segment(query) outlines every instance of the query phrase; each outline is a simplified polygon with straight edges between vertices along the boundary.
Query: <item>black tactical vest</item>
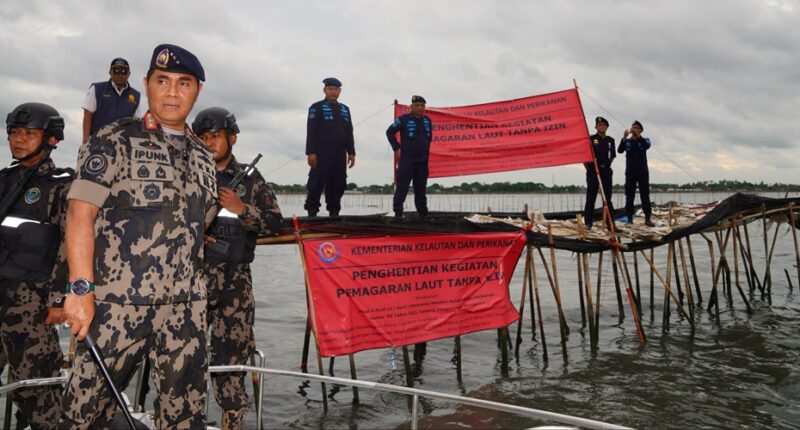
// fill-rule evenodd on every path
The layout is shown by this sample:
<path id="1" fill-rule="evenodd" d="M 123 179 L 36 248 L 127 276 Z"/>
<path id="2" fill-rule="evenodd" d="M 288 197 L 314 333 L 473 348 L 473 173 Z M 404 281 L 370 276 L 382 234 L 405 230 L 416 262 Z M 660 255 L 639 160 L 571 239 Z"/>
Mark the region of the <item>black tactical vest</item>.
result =
<path id="1" fill-rule="evenodd" d="M 258 233 L 243 229 L 240 219 L 231 217 L 217 216 L 208 230 L 209 234 L 217 240 L 216 244 L 205 245 L 205 257 L 206 261 L 235 264 L 252 262 L 254 258 L 254 252 Z M 244 203 L 252 202 L 253 198 L 252 193 L 253 183 L 252 176 L 246 175 L 235 191 Z M 217 172 L 216 176 L 218 187 L 227 187 L 233 177 L 230 168 Z M 239 164 L 240 169 L 245 167 Z"/>
<path id="2" fill-rule="evenodd" d="M 54 169 L 43 175 L 38 175 L 31 179 L 6 218 L 4 224 L 13 224 L 0 226 L 0 278 L 21 282 L 43 282 L 49 279 L 57 256 L 61 238 L 61 231 L 58 225 L 49 224 L 51 218 L 49 200 L 53 188 L 62 183 L 72 181 L 74 174 L 71 169 Z M 16 169 L 11 168 L 0 172 L 0 195 L 5 195 L 6 190 L 11 188 L 10 180 L 15 180 L 20 176 L 13 173 Z M 23 220 L 30 222 L 19 222 Z"/>

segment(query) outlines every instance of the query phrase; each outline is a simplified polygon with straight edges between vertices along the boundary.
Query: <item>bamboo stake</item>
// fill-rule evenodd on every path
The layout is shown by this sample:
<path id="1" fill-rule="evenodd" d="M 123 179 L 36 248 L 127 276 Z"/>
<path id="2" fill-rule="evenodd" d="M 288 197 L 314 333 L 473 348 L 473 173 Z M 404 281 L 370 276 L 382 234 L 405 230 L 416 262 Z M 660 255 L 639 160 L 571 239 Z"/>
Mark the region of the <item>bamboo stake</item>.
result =
<path id="1" fill-rule="evenodd" d="M 581 320 L 582 322 L 581 329 L 585 328 L 587 323 L 586 318 L 586 312 L 583 288 L 584 290 L 582 259 L 581 253 L 576 253 L 577 258 L 576 258 L 578 278 L 578 283 L 579 291 L 578 293 L 581 310 Z M 585 237 L 585 231 L 583 225 L 583 217 L 579 213 L 577 216 L 577 222 L 579 229 L 579 237 L 583 240 Z"/>
<path id="2" fill-rule="evenodd" d="M 745 233 L 746 248 L 747 250 L 748 262 L 750 266 L 750 274 L 752 278 L 752 282 L 756 288 L 757 288 L 761 291 L 763 288 L 761 283 L 757 275 L 754 265 L 752 255 L 753 255 L 752 250 L 751 244 L 749 236 L 749 230 L 746 221 L 743 219 L 742 225 Z"/>
<path id="3" fill-rule="evenodd" d="M 505 376 L 508 374 L 509 367 L 508 346 L 508 342 L 509 336 L 507 327 L 503 327 L 498 329 L 498 339 L 499 345 L 501 352 L 501 374 Z"/>
<path id="4" fill-rule="evenodd" d="M 787 281 L 789 285 L 789 291 L 791 292 L 793 289 L 793 284 L 791 280 L 791 278 L 787 269 L 784 268 L 785 276 L 786 274 Z"/>
<path id="5" fill-rule="evenodd" d="M 455 336 L 456 363 L 457 381 L 460 382 L 462 381 L 462 370 L 461 347 L 461 335 Z"/>
<path id="6" fill-rule="evenodd" d="M 565 338 L 565 333 L 566 322 L 560 302 L 558 295 L 556 294 L 555 285 L 552 277 L 550 271 L 549 267 L 541 249 L 537 247 L 538 252 L 548 279 L 550 286 L 555 298 L 556 302 L 560 325 L 560 330 L 562 335 L 562 339 Z"/>
<path id="7" fill-rule="evenodd" d="M 723 242 L 722 239 L 718 234 L 717 241 L 719 246 L 720 252 L 720 258 L 716 273 L 714 275 L 714 288 L 713 293 L 715 297 L 716 307 L 716 317 L 718 325 L 720 324 L 719 309 L 719 304 L 716 287 L 718 284 L 718 279 L 723 271 L 727 265 L 726 251 L 729 239 L 733 230 L 729 229 Z M 727 271 L 729 279 L 729 268 Z"/>
<path id="8" fill-rule="evenodd" d="M 709 299 L 709 303 L 707 307 L 707 312 L 711 312 L 712 307 L 716 305 L 718 309 L 718 299 L 716 295 L 716 262 L 713 245 L 713 242 L 709 239 L 701 232 L 701 236 L 706 240 L 709 251 L 710 259 L 711 270 L 712 280 L 712 287 L 711 296 Z"/>
<path id="9" fill-rule="evenodd" d="M 624 320 L 624 307 L 622 302 L 622 298 L 619 279 L 619 272 L 616 255 L 616 251 L 612 251 L 612 269 L 614 282 L 617 301 L 618 307 L 619 321 L 621 324 Z"/>
<path id="10" fill-rule="evenodd" d="M 598 261 L 597 282 L 595 298 L 596 298 L 595 305 L 596 306 L 594 318 L 595 318 L 595 338 L 596 342 L 599 342 L 599 324 L 601 301 L 602 270 L 603 257 L 604 253 L 602 251 L 599 255 Z"/>
<path id="11" fill-rule="evenodd" d="M 404 366 L 406 377 L 406 382 L 408 387 L 412 387 L 414 386 L 409 354 L 408 347 L 403 345 L 402 349 L 404 362 Z"/>
<path id="12" fill-rule="evenodd" d="M 762 300 L 764 299 L 764 294 L 767 289 L 768 291 L 771 281 L 768 276 L 769 274 L 769 257 L 768 234 L 767 236 L 768 230 L 766 218 L 766 209 L 765 204 L 762 204 L 762 215 L 763 237 L 765 252 L 764 256 L 766 265 L 765 272 L 765 276 L 762 278 L 763 280 Z"/>
<path id="13" fill-rule="evenodd" d="M 357 380 L 356 369 L 354 358 L 354 354 L 349 354 L 349 360 L 351 379 Z M 353 387 L 353 404 L 360 404 L 359 397 L 358 387 Z"/>
<path id="14" fill-rule="evenodd" d="M 742 299 L 745 304 L 748 314 L 752 314 L 752 310 L 749 301 L 743 291 L 739 278 L 739 266 L 738 255 L 741 247 L 741 243 L 740 239 L 738 235 L 738 225 L 734 218 L 732 227 L 733 235 L 733 240 L 735 280 L 735 284 L 740 295 Z M 744 265 L 746 269 L 746 264 L 744 264 Z"/>
<path id="15" fill-rule="evenodd" d="M 719 248 L 721 253 L 718 265 L 718 269 L 723 271 L 721 276 L 722 286 L 723 295 L 727 295 L 727 288 L 725 272 L 724 273 L 725 265 L 725 256 L 726 258 L 725 252 L 722 252 L 722 247 L 720 244 L 722 239 L 720 231 L 715 231 L 714 234 L 717 245 Z"/>
<path id="16" fill-rule="evenodd" d="M 745 275 L 748 285 L 749 291 L 753 292 L 755 288 L 750 273 L 749 266 L 747 262 L 747 252 L 745 248 L 745 245 L 742 239 L 738 223 L 734 230 L 734 234 L 737 240 L 739 247 L 739 251 L 742 257 L 742 266 L 744 267 Z"/>
<path id="17" fill-rule="evenodd" d="M 684 284 L 686 287 L 687 306 L 689 311 L 690 319 L 690 325 L 694 330 L 694 299 L 693 301 L 692 291 L 689 279 L 689 275 L 683 246 L 682 241 L 678 240 L 678 248 L 680 256 L 681 266 L 684 277 Z"/>
<path id="18" fill-rule="evenodd" d="M 772 299 L 771 296 L 771 284 L 772 286 L 771 277 L 771 263 L 776 243 L 780 225 L 776 225 L 775 230 L 773 237 L 771 246 L 768 254 L 766 271 L 765 272 L 764 279 L 768 279 L 769 281 L 767 285 L 767 289 L 770 303 Z"/>
<path id="19" fill-rule="evenodd" d="M 672 245 L 673 247 L 672 260 L 673 268 L 675 275 L 675 279 L 677 292 L 682 306 L 683 304 L 685 296 L 682 289 L 682 284 L 680 278 L 680 272 L 678 266 L 678 259 L 677 257 L 678 253 L 674 251 L 676 247 L 673 241 Z"/>
<path id="20" fill-rule="evenodd" d="M 543 352 L 543 360 L 547 363 L 548 358 L 545 333 L 543 325 L 543 319 L 540 300 L 538 284 L 535 267 L 535 262 L 532 257 L 530 267 L 531 273 L 530 277 L 532 278 L 533 282 L 537 313 L 538 313 L 538 322 L 541 335 L 541 341 Z M 546 263 L 545 266 L 546 269 Z"/>
<path id="21" fill-rule="evenodd" d="M 667 292 L 676 304 L 679 310 L 684 317 L 688 319 L 689 317 L 685 310 L 680 306 L 678 304 L 678 299 L 674 292 L 669 288 L 667 283 L 664 278 L 655 266 L 653 262 L 649 259 L 643 251 L 639 251 L 645 260 L 651 268 L 654 274 L 659 280 L 665 288 Z"/>
<path id="22" fill-rule="evenodd" d="M 589 325 L 590 339 L 590 349 L 594 352 L 597 345 L 597 340 L 595 337 L 595 320 L 591 313 L 593 308 L 591 286 L 591 282 L 589 270 L 589 259 L 588 255 L 584 254 L 582 256 L 583 271 L 587 309 L 587 313 Z"/>
<path id="23" fill-rule="evenodd" d="M 311 332 L 310 320 L 308 317 L 304 336 L 304 340 L 301 357 L 301 371 L 306 374 L 308 370 L 307 362 L 308 364 L 308 357 L 310 341 L 310 330 Z"/>
<path id="24" fill-rule="evenodd" d="M 798 247 L 797 228 L 797 221 L 795 216 L 794 207 L 795 207 L 794 202 L 790 202 L 788 207 L 789 211 L 790 225 L 790 229 L 792 234 L 794 246 L 796 261 L 796 265 L 798 281 L 800 284 L 800 248 Z M 792 288 L 790 281 L 790 292 Z"/>
<path id="25" fill-rule="evenodd" d="M 550 253 L 552 269 L 553 290 L 558 308 L 559 317 L 562 325 L 562 342 L 566 342 L 566 334 L 570 334 L 563 311 L 561 300 L 556 257 L 551 225 L 548 223 L 548 238 L 550 249 Z"/>
<path id="26" fill-rule="evenodd" d="M 735 217 L 731 220 L 732 224 L 731 229 L 734 233 L 732 237 L 733 242 L 732 249 L 733 247 L 734 269 L 734 281 L 736 286 L 738 290 L 741 290 L 741 286 L 739 276 L 739 253 L 737 236 L 735 233 L 737 226 Z"/>
<path id="27" fill-rule="evenodd" d="M 646 337 L 642 326 L 640 320 L 636 305 L 636 301 L 631 284 L 631 280 L 625 258 L 623 253 L 615 248 L 611 251 L 614 253 L 616 258 L 620 260 L 620 264 L 623 268 L 623 280 L 625 284 L 628 299 L 638 336 L 641 344 L 646 343 Z"/>
<path id="28" fill-rule="evenodd" d="M 699 284 L 699 280 L 696 267 L 695 259 L 692 247 L 690 236 L 687 236 L 686 239 L 687 246 L 687 250 L 689 254 L 690 263 L 692 271 L 695 289 L 697 297 L 696 303 L 700 306 L 702 306 L 703 299 Z"/>
<path id="29" fill-rule="evenodd" d="M 582 257 L 582 253 L 577 253 L 576 256 L 577 256 L 576 261 L 577 265 L 578 283 L 579 291 L 578 293 L 581 311 L 581 329 L 585 328 L 587 324 L 585 303 L 584 296 L 584 281 L 583 272 Z"/>
<path id="30" fill-rule="evenodd" d="M 653 321 L 655 316 L 654 311 L 654 288 L 655 280 L 654 271 L 651 265 L 649 286 L 650 288 L 650 309 L 651 321 Z M 654 248 L 650 248 L 650 261 L 654 260 Z"/>
<path id="31" fill-rule="evenodd" d="M 528 280 L 528 291 L 529 305 L 531 312 L 531 322 L 532 340 L 536 340 L 536 324 L 535 320 L 536 316 L 536 309 L 534 305 L 533 279 L 533 275 L 529 273 Z M 531 246 L 527 244 L 528 250 L 526 257 L 531 267 L 534 263 L 534 260 Z"/>
<path id="32" fill-rule="evenodd" d="M 522 294 L 519 309 L 520 318 L 519 318 L 517 326 L 516 338 L 515 351 L 515 355 L 518 360 L 519 357 L 519 347 L 522 342 L 522 329 L 524 317 L 524 313 L 526 294 L 527 281 L 529 276 L 530 266 L 529 256 L 526 255 L 525 267 L 524 271 L 522 289 Z M 530 253 L 529 244 L 528 247 L 528 253 Z"/>
<path id="33" fill-rule="evenodd" d="M 639 271 L 638 264 L 638 256 L 634 251 L 633 256 L 633 262 L 635 275 L 636 291 L 637 306 L 637 310 L 641 317 L 642 311 L 641 296 Z"/>
<path id="34" fill-rule="evenodd" d="M 669 299 L 671 294 L 671 281 L 672 265 L 671 263 L 673 251 L 673 244 L 671 241 L 668 246 L 666 266 L 667 264 L 666 281 L 666 287 L 664 296 L 664 300 L 662 322 L 662 333 L 666 333 L 669 329 L 671 312 Z M 682 302 L 679 300 L 675 305 L 681 308 L 683 307 Z"/>

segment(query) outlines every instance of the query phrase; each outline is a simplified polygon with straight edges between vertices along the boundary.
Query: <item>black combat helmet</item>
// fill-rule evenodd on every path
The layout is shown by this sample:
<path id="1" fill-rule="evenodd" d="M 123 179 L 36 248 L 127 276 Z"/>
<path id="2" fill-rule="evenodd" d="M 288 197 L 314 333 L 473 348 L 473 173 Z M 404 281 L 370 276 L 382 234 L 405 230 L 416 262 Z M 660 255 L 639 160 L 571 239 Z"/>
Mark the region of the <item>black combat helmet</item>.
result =
<path id="1" fill-rule="evenodd" d="M 19 127 L 33 129 L 43 129 L 45 136 L 54 136 L 58 142 L 64 139 L 64 128 L 65 124 L 64 120 L 54 108 L 46 104 L 32 102 L 22 104 L 16 107 L 12 112 L 7 115 L 6 123 L 7 127 L 7 132 L 10 133 L 12 128 Z"/>
<path id="2" fill-rule="evenodd" d="M 212 107 L 200 111 L 195 118 L 192 124 L 192 130 L 198 136 L 204 133 L 223 129 L 227 130 L 231 134 L 237 134 L 240 132 L 235 116 L 226 109 L 219 107 Z"/>

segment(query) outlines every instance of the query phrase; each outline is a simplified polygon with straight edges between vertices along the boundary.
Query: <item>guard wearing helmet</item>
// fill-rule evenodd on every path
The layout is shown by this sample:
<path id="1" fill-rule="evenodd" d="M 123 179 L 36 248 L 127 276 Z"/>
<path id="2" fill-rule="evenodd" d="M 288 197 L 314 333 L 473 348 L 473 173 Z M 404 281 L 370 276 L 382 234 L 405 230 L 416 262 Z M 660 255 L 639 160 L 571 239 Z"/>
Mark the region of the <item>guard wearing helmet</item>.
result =
<path id="1" fill-rule="evenodd" d="M 15 161 L 12 166 L 0 171 L 0 280 L 0 350 L 8 361 L 10 374 L 17 380 L 58 376 L 63 359 L 56 328 L 52 325 L 63 321 L 63 287 L 67 281 L 65 249 L 62 238 L 65 228 L 67 193 L 74 176 L 72 169 L 57 169 L 49 154 L 63 138 L 64 120 L 53 107 L 40 103 L 23 103 L 7 115 L 6 123 L 10 150 Z M 49 428 L 56 421 L 61 411 L 61 388 L 56 386 L 37 388 L 23 388 L 13 393 L 13 398 L 18 407 L 17 418 L 23 427 L 28 423 L 33 428 Z"/>
<path id="2" fill-rule="evenodd" d="M 274 192 L 256 169 L 245 175 L 239 185 L 230 182 L 248 166 L 238 163 L 232 152 L 239 130 L 235 116 L 223 107 L 212 107 L 199 112 L 192 125 L 193 130 L 206 144 L 212 153 L 216 166 L 216 177 L 221 209 L 207 233 L 204 267 L 208 275 L 208 325 L 210 329 L 210 365 L 245 365 L 255 352 L 255 342 L 253 330 L 255 309 L 250 264 L 253 260 L 257 236 L 273 234 L 281 227 L 282 216 Z M 212 374 L 215 398 L 223 410 L 223 429 L 242 429 L 248 402 L 244 372 Z"/>

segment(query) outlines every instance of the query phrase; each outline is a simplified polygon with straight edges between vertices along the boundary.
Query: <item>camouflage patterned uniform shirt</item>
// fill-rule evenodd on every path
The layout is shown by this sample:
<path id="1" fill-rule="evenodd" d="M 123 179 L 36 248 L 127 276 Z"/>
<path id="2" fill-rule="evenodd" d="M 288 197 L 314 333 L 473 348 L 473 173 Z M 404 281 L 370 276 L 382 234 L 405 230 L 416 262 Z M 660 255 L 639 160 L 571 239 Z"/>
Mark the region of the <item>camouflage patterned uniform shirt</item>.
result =
<path id="1" fill-rule="evenodd" d="M 212 156 L 203 143 L 187 129 L 184 135 L 172 135 L 162 130 L 148 112 L 143 119 L 126 118 L 102 129 L 80 148 L 76 178 L 67 198 L 84 201 L 100 208 L 95 224 L 95 247 L 94 268 L 97 300 L 123 304 L 156 305 L 207 299 L 207 291 L 202 278 L 203 232 L 217 213 L 215 170 Z"/>

